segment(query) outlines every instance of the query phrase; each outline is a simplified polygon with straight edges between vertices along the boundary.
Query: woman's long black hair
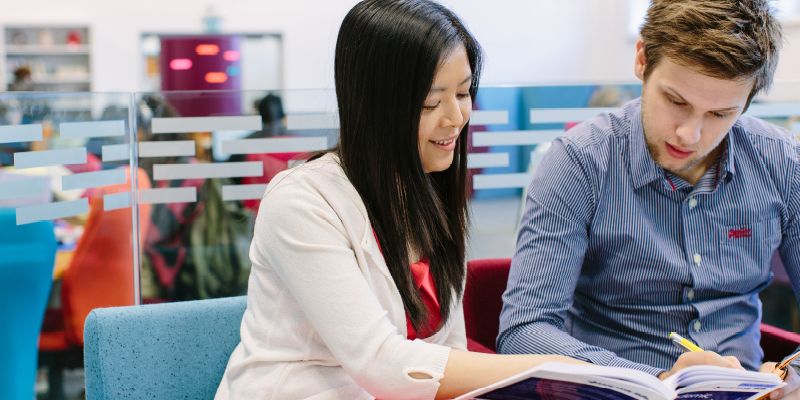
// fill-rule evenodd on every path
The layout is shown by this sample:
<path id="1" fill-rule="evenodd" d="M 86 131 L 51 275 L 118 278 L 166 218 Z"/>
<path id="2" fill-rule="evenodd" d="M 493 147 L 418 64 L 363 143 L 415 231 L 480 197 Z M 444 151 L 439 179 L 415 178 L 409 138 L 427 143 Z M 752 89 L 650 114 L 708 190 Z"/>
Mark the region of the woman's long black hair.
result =
<path id="1" fill-rule="evenodd" d="M 468 226 L 467 189 L 467 172 L 468 124 L 461 130 L 452 165 L 446 171 L 425 173 L 421 162 L 418 143 L 420 116 L 438 66 L 461 44 L 466 50 L 473 78 L 469 93 L 475 99 L 481 67 L 481 48 L 456 15 L 442 6 L 429 0 L 366 0 L 357 4 L 346 16 L 339 31 L 335 57 L 335 77 L 340 123 L 340 140 L 337 150 L 345 172 L 364 202 L 387 264 L 414 327 L 419 329 L 427 317 L 427 311 L 415 285 L 410 269 L 411 253 L 428 258 L 441 309 L 442 320 L 447 321 L 452 303 L 461 295 L 465 269 L 465 249 Z"/>

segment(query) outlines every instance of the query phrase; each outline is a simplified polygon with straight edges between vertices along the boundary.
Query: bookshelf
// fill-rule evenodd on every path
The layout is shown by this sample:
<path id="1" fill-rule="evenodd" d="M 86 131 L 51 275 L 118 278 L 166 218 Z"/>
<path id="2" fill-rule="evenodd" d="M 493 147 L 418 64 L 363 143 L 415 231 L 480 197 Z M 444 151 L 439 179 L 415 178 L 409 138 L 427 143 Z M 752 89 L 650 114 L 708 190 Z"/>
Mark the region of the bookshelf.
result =
<path id="1" fill-rule="evenodd" d="M 91 90 L 91 70 L 90 31 L 88 26 L 75 25 L 67 26 L 45 26 L 9 25 L 4 28 L 4 45 L 5 79 L 4 90 L 48 91 L 83 92 Z M 22 85 L 14 85 L 15 77 L 14 71 L 21 67 L 27 67 L 30 71 L 30 80 Z"/>

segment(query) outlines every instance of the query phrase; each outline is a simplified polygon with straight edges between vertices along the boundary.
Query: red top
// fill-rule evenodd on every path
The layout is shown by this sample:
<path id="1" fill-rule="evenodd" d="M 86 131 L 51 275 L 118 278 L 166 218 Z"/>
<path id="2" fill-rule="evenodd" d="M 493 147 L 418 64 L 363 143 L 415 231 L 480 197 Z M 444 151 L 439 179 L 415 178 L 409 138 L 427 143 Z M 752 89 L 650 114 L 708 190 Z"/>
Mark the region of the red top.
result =
<path id="1" fill-rule="evenodd" d="M 411 340 L 430 337 L 438 330 L 442 322 L 441 313 L 434 281 L 430 271 L 430 266 L 427 258 L 424 258 L 419 261 L 411 264 L 410 267 L 415 284 L 425 305 L 428 312 L 428 318 L 421 329 L 419 333 L 414 329 L 408 314 L 406 312 L 407 330 L 407 338 Z M 373 229 L 373 234 L 380 250 L 382 250 L 377 236 Z"/>
<path id="2" fill-rule="evenodd" d="M 441 324 L 442 320 L 434 281 L 430 271 L 429 260 L 423 259 L 410 265 L 415 284 L 419 292 L 428 312 L 428 318 L 419 333 L 415 331 L 408 315 L 406 313 L 408 339 L 413 340 L 419 338 L 425 338 L 431 336 L 437 331 Z"/>

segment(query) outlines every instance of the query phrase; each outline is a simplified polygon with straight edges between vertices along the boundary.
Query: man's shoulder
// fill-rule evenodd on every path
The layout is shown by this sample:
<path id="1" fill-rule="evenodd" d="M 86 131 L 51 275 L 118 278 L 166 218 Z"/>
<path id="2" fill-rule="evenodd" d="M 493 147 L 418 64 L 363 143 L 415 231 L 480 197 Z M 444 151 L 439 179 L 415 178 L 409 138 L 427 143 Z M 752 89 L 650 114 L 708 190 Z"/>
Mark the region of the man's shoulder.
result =
<path id="1" fill-rule="evenodd" d="M 736 135 L 734 140 L 735 146 L 737 171 L 741 168 L 755 174 L 763 175 L 780 193 L 787 194 L 795 190 L 796 182 L 794 178 L 796 171 L 800 170 L 800 146 L 796 138 L 787 130 L 763 120 L 749 116 L 741 116 L 731 131 L 731 135 Z"/>
<path id="2" fill-rule="evenodd" d="M 629 104 L 609 112 L 601 113 L 578 124 L 569 130 L 560 138 L 566 150 L 584 160 L 596 164 L 604 164 L 618 151 L 623 150 L 631 133 L 630 113 Z"/>
<path id="3" fill-rule="evenodd" d="M 782 142 L 792 145 L 796 144 L 796 140 L 787 129 L 768 122 L 762 119 L 748 115 L 742 115 L 734 126 L 742 130 L 743 132 L 752 137 Z"/>
<path id="4" fill-rule="evenodd" d="M 743 140 L 743 146 L 751 146 L 764 161 L 768 164 L 775 162 L 782 164 L 786 162 L 796 162 L 798 158 L 798 151 L 800 148 L 800 144 L 792 133 L 781 127 L 755 117 L 744 115 L 739 118 L 734 126 L 733 133 L 737 135 L 737 142 Z"/>
<path id="5" fill-rule="evenodd" d="M 585 150 L 592 147 L 605 144 L 615 140 L 624 134 L 625 130 L 625 123 L 616 113 L 604 113 L 595 116 L 580 123 L 569 129 L 563 137 L 569 145 L 578 149 Z"/>

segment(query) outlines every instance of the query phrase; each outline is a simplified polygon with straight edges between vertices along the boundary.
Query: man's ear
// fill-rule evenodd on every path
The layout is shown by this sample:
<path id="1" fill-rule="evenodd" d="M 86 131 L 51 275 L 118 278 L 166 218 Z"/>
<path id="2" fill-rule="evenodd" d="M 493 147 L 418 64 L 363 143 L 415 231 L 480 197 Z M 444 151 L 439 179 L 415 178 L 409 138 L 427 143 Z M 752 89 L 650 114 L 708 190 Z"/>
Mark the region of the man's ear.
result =
<path id="1" fill-rule="evenodd" d="M 635 53 L 634 72 L 637 78 L 644 81 L 644 75 L 646 64 L 645 52 L 645 48 L 643 40 L 639 38 L 636 43 L 635 48 Z"/>

